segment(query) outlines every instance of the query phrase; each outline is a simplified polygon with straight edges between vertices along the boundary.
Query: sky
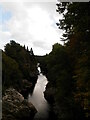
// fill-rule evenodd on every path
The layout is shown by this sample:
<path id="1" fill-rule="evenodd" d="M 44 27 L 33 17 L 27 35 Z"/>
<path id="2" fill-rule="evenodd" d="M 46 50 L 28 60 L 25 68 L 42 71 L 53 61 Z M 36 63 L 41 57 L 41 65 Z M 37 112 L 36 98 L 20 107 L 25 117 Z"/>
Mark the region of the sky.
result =
<path id="1" fill-rule="evenodd" d="M 4 46 L 12 40 L 14 40 L 18 43 L 20 43 L 23 47 L 24 43 L 27 48 L 27 45 L 30 50 L 32 46 L 35 55 L 44 55 L 50 53 L 52 49 L 52 45 L 58 42 L 58 43 L 63 44 L 60 40 L 60 38 L 62 35 L 63 31 L 58 29 L 58 28 L 56 25 L 56 24 L 59 20 L 59 18 L 62 18 L 62 15 L 59 15 L 56 11 L 56 1 L 54 2 L 25 2 L 22 0 L 18 1 L 20 2 L 0 2 L 0 49 L 3 49 L 4 51 Z"/>

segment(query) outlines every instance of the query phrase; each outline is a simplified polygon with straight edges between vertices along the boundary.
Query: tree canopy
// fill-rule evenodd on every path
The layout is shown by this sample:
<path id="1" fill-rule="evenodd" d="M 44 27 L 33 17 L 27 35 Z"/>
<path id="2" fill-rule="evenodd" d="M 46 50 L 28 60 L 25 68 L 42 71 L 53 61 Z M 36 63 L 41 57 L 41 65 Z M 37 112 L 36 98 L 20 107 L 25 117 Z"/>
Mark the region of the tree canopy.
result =
<path id="1" fill-rule="evenodd" d="M 63 14 L 63 19 L 60 19 L 58 23 L 56 23 L 59 29 L 61 29 L 65 31 L 63 35 L 63 41 L 65 41 L 64 46 L 57 44 L 53 45 L 53 47 L 51 53 L 45 57 L 46 66 L 47 68 L 47 72 L 46 74 L 49 81 L 49 82 L 46 88 L 47 93 L 53 95 L 54 99 L 53 108 L 57 117 L 58 120 L 87 120 L 90 116 L 90 106 L 89 108 L 90 102 L 90 83 L 90 73 L 90 60 L 89 62 L 90 56 L 90 22 L 90 17 L 89 13 L 90 9 L 90 2 L 83 2 L 85 3 L 79 2 L 58 2 L 56 11 L 60 14 Z M 50 89 L 51 87 L 53 94 L 49 93 Z"/>
<path id="2" fill-rule="evenodd" d="M 2 61 L 3 65 L 3 87 L 4 89 L 9 87 L 13 87 L 17 89 L 21 89 L 22 85 L 23 78 L 24 79 L 26 79 L 31 82 L 35 84 L 35 83 L 37 79 L 38 72 L 37 67 L 37 62 L 34 56 L 34 52 L 33 54 L 30 54 L 30 51 L 25 48 L 25 44 L 24 47 L 12 40 L 12 41 L 9 42 L 11 43 L 7 43 L 5 47 L 5 51 L 3 51 Z M 32 51 L 33 53 L 33 50 Z"/>

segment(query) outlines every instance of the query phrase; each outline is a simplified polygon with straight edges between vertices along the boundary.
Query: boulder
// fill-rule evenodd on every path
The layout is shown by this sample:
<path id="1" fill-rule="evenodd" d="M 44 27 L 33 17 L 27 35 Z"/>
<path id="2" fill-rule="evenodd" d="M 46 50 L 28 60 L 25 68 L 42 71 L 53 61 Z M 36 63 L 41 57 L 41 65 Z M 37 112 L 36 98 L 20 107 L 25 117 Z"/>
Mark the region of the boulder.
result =
<path id="1" fill-rule="evenodd" d="M 32 120 L 37 111 L 35 108 L 32 104 L 33 103 L 31 103 L 24 99 L 24 97 L 18 92 L 14 89 L 12 88 L 8 88 L 10 89 L 6 90 L 5 95 L 2 99 L 2 120 Z"/>

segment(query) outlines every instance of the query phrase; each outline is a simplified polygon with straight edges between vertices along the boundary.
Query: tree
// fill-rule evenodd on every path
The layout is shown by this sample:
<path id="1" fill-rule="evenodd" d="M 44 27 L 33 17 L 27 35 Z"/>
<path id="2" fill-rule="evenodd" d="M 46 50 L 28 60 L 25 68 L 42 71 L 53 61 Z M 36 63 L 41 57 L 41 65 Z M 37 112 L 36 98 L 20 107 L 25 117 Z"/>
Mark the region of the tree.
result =
<path id="1" fill-rule="evenodd" d="M 34 55 L 33 57 L 33 61 L 32 59 L 32 55 L 29 54 L 28 48 L 27 46 L 27 50 L 19 44 L 14 41 L 10 41 L 10 43 L 6 44 L 5 49 L 5 51 L 6 55 L 10 57 L 15 60 L 18 64 L 21 71 L 23 75 L 23 79 L 26 79 L 33 82 L 34 81 L 35 82 L 37 78 L 37 64 L 34 58 Z M 35 80 L 32 79 L 35 78 Z"/>
<path id="2" fill-rule="evenodd" d="M 25 46 L 24 44 L 24 48 L 25 50 Z"/>
<path id="3" fill-rule="evenodd" d="M 9 87 L 13 87 L 19 90 L 22 86 L 22 74 L 20 70 L 17 62 L 13 59 L 8 56 L 3 52 L 2 55 L 2 82 L 3 90 Z"/>
<path id="4" fill-rule="evenodd" d="M 34 55 L 33 50 L 31 47 L 30 51 L 30 55 L 34 56 L 32 55 Z"/>
<path id="5" fill-rule="evenodd" d="M 64 29 L 66 31 L 65 34 L 68 40 L 73 34 L 74 34 L 78 32 L 83 32 L 85 35 L 85 33 L 89 34 L 90 30 L 90 26 L 89 21 L 90 19 L 89 14 L 90 6 L 90 2 L 82 3 L 78 2 L 74 3 L 76 2 L 72 3 L 58 3 L 57 6 L 57 12 L 59 12 L 59 14 L 63 13 L 63 15 L 64 15 L 62 20 L 59 20 L 58 26 L 62 29 Z M 64 11 L 68 10 L 67 11 L 67 12 Z"/>
<path id="6" fill-rule="evenodd" d="M 28 45 L 27 47 L 27 52 L 29 52 Z"/>
<path id="7" fill-rule="evenodd" d="M 53 88 L 54 91 L 55 89 L 54 100 L 55 100 L 54 109 L 55 112 L 58 117 L 58 120 L 60 119 L 63 120 L 72 120 L 73 113 L 72 110 L 73 112 L 71 105 L 72 107 L 73 102 L 72 93 L 73 92 L 72 89 L 73 86 L 72 75 L 71 67 L 68 55 L 66 51 L 66 48 L 63 46 L 57 43 L 58 44 L 53 45 L 53 47 L 52 51 L 46 58 L 47 68 L 48 72 L 47 73 L 47 77 L 49 81 L 49 85 Z"/>
<path id="8" fill-rule="evenodd" d="M 76 103 L 80 103 L 80 105 L 83 109 L 86 115 L 86 118 L 89 117 L 89 110 L 88 105 L 90 104 L 89 101 L 89 95 L 90 89 L 88 89 L 89 87 L 89 76 L 90 64 L 89 59 L 90 49 L 89 45 L 90 47 L 90 23 L 89 25 L 90 18 L 89 14 L 90 8 L 90 2 L 85 3 L 76 2 L 78 3 L 58 3 L 57 6 L 57 12 L 59 12 L 59 14 L 63 13 L 64 15 L 62 20 L 59 20 L 59 23 L 56 24 L 62 29 L 65 30 L 64 36 L 67 42 L 65 45 L 66 45 L 67 50 L 68 54 L 71 59 L 71 63 L 73 70 L 73 75 L 72 77 L 75 82 L 76 91 L 74 91 L 74 95 Z M 65 14 L 65 10 L 67 11 Z"/>

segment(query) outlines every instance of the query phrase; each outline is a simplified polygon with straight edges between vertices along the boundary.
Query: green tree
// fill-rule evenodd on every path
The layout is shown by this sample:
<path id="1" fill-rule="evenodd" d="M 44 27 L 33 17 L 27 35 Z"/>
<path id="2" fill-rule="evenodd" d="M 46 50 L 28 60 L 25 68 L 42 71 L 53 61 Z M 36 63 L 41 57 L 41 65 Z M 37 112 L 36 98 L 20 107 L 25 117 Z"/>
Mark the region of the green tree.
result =
<path id="1" fill-rule="evenodd" d="M 89 86 L 89 76 L 90 64 L 89 59 L 90 49 L 89 45 L 90 47 L 90 22 L 89 24 L 90 18 L 89 14 L 90 8 L 90 2 L 84 3 L 77 2 L 75 3 L 58 3 L 57 6 L 57 12 L 61 13 L 59 14 L 63 13 L 64 15 L 62 20 L 59 20 L 59 23 L 56 24 L 62 29 L 66 31 L 65 32 L 63 35 L 65 38 L 63 39 L 67 41 L 66 45 L 68 54 L 71 59 L 71 64 L 73 68 L 73 75 L 72 77 L 75 82 L 76 92 L 75 90 L 74 95 L 76 103 L 79 103 L 81 107 L 83 107 L 84 112 L 86 113 L 86 117 L 89 117 L 90 113 L 89 112 L 90 108 L 88 107 L 90 104 L 89 100 L 90 94 L 89 96 L 90 91 Z M 66 11 L 68 12 L 65 12 Z"/>
<path id="2" fill-rule="evenodd" d="M 71 67 L 68 55 L 66 51 L 66 48 L 63 46 L 57 43 L 58 44 L 53 45 L 53 47 L 52 51 L 46 58 L 47 64 L 47 68 L 48 72 L 47 73 L 47 77 L 49 81 L 50 86 L 55 90 L 54 97 L 55 103 L 54 108 L 55 112 L 58 117 L 58 120 L 60 119 L 61 120 L 72 120 L 73 112 L 71 111 L 73 111 L 71 107 L 73 102 L 72 93 L 73 92 L 72 89 L 73 85 L 72 78 L 72 74 Z"/>
<path id="3" fill-rule="evenodd" d="M 10 41 L 10 43 L 6 44 L 5 49 L 6 56 L 7 55 L 11 57 L 11 58 L 15 59 L 15 60 L 18 64 L 21 71 L 23 75 L 23 78 L 29 80 L 30 81 L 34 81 L 33 79 L 34 77 L 36 82 L 37 76 L 37 64 L 34 58 L 34 55 L 33 57 L 33 61 L 32 58 L 32 54 L 31 56 L 28 49 L 28 47 L 26 51 L 25 47 L 23 47 L 19 44 L 14 41 Z"/>
<path id="4" fill-rule="evenodd" d="M 2 76 L 3 74 L 2 78 L 2 82 L 3 90 L 9 87 L 13 87 L 19 90 L 22 86 L 22 74 L 20 70 L 17 62 L 13 59 L 8 56 L 3 52 L 2 55 Z"/>
<path id="5" fill-rule="evenodd" d="M 30 55 L 34 55 L 33 50 L 31 47 L 30 51 Z"/>

